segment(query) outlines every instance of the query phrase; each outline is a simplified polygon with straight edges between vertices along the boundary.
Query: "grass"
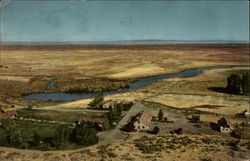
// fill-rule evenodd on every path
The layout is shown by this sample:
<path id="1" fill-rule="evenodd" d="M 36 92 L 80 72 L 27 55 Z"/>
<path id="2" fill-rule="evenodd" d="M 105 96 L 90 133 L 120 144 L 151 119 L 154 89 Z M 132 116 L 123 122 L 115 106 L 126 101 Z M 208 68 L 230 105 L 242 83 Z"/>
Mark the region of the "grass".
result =
<path id="1" fill-rule="evenodd" d="M 25 142 L 32 141 L 33 135 L 35 132 L 39 134 L 42 138 L 54 136 L 54 132 L 57 125 L 46 124 L 42 124 L 32 123 L 28 121 L 22 121 L 16 120 L 16 122 L 21 128 L 21 135 L 24 141 Z M 2 146 L 6 144 L 7 142 L 6 138 L 7 134 L 6 130 L 2 128 L 0 128 L 0 138 L 1 142 L 0 142 Z"/>
<path id="2" fill-rule="evenodd" d="M 24 141 L 32 141 L 33 135 L 35 132 L 39 134 L 42 138 L 54 136 L 54 134 L 55 128 L 59 125 L 45 124 L 32 123 L 28 121 L 18 121 L 17 119 L 16 123 L 20 125 L 21 129 L 21 134 L 24 139 Z"/>
<path id="3" fill-rule="evenodd" d="M 80 119 L 78 118 L 89 116 L 87 117 L 93 116 L 97 116 L 101 117 L 104 116 L 105 113 L 89 112 L 71 111 L 62 111 L 44 110 L 38 110 L 34 109 L 30 110 L 23 109 L 18 111 L 18 116 L 20 117 L 29 118 L 33 118 L 41 120 L 46 120 L 64 122 L 68 122 L 72 123 L 78 120 Z"/>

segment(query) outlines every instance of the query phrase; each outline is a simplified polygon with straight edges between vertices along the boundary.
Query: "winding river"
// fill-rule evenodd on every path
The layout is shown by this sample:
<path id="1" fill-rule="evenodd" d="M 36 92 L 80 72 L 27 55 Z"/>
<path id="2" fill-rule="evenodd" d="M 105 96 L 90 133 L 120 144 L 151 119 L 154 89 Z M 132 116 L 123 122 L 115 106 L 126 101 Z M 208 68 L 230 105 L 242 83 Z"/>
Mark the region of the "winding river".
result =
<path id="1" fill-rule="evenodd" d="M 174 78 L 178 78 L 193 77 L 198 75 L 203 71 L 208 70 L 225 68 L 242 67 L 250 67 L 247 65 L 222 65 L 218 66 L 213 66 L 197 68 L 186 70 L 178 73 L 172 74 L 168 74 L 157 76 L 156 76 L 141 78 L 133 82 L 129 85 L 129 88 L 121 89 L 117 91 L 104 92 L 88 93 L 68 93 L 62 92 L 42 93 L 35 93 L 24 96 L 24 98 L 29 99 L 35 99 L 45 101 L 51 100 L 56 101 L 70 101 L 87 98 L 92 98 L 100 94 L 107 95 L 126 92 L 138 89 L 146 86 L 159 80 L 163 79 Z M 56 88 L 56 85 L 53 79 L 55 77 L 50 77 L 52 78 L 51 80 L 50 87 L 55 88 Z"/>

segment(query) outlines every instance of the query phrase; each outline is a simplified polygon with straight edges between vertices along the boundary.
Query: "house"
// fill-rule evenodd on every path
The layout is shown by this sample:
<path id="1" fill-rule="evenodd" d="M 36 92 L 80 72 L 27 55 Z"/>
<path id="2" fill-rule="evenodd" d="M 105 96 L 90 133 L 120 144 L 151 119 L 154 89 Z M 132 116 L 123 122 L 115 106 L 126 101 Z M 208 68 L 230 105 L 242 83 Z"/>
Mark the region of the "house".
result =
<path id="1" fill-rule="evenodd" d="M 98 127 L 100 130 L 104 130 L 107 129 L 107 120 L 105 118 L 101 117 L 83 117 L 79 119 L 79 123 L 83 121 L 84 122 L 88 122 L 95 123 Z"/>
<path id="2" fill-rule="evenodd" d="M 135 130 L 139 131 L 142 130 L 149 130 L 149 126 L 151 118 L 152 118 L 150 113 L 149 112 L 145 112 L 143 111 L 139 113 L 135 116 L 134 127 L 135 125 Z"/>
<path id="3" fill-rule="evenodd" d="M 8 111 L 0 113 L 0 120 L 3 120 L 9 118 L 14 118 L 19 114 L 15 111 Z"/>
<path id="4" fill-rule="evenodd" d="M 231 133 L 234 129 L 232 123 L 227 119 L 223 117 L 224 118 L 219 119 L 217 122 L 217 123 L 219 127 L 220 132 L 225 133 Z"/>
<path id="5" fill-rule="evenodd" d="M 114 108 L 116 104 L 116 101 L 114 101 L 110 99 L 110 100 L 103 102 L 102 106 L 103 106 L 104 109 Z"/>

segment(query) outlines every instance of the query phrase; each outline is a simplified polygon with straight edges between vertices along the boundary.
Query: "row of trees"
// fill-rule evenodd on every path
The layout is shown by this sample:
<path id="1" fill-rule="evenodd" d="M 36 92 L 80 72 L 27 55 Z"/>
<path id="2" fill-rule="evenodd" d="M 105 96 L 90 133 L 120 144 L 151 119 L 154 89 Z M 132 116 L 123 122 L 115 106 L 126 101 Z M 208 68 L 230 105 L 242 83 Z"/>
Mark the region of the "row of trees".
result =
<path id="1" fill-rule="evenodd" d="M 249 72 L 246 72 L 241 75 L 239 74 L 232 74 L 228 77 L 227 78 L 227 87 L 226 87 L 229 93 L 236 94 L 250 95 L 250 76 Z"/>
<path id="2" fill-rule="evenodd" d="M 20 127 L 14 120 L 10 119 L 4 119 L 6 120 L 2 120 L 1 127 L 5 129 L 7 131 L 7 135 L 6 139 L 10 146 L 19 148 L 22 144 L 23 138 L 21 136 L 21 129 Z"/>
<path id="3" fill-rule="evenodd" d="M 65 124 L 61 125 L 60 125 L 55 129 L 54 136 L 45 137 L 41 137 L 36 131 L 33 135 L 33 139 L 32 141 L 24 140 L 22 136 L 22 131 L 21 127 L 17 124 L 15 120 L 11 119 L 7 119 L 2 121 L 1 127 L 5 129 L 7 132 L 6 138 L 8 145 L 1 145 L 4 146 L 9 146 L 17 148 L 33 148 L 43 150 L 55 149 L 59 149 L 61 148 L 63 144 L 68 143 L 80 145 L 85 146 L 96 144 L 98 141 L 97 131 L 96 127 L 94 123 L 86 122 L 82 122 L 78 124 L 74 127 Z"/>

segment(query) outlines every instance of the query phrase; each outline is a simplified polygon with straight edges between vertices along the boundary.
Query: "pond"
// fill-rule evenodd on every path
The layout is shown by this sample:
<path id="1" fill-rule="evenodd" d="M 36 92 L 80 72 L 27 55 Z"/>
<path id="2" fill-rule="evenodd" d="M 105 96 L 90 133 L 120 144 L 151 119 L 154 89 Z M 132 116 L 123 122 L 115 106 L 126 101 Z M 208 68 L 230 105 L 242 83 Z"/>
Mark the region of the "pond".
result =
<path id="1" fill-rule="evenodd" d="M 45 101 L 51 100 L 54 101 L 70 101 L 87 98 L 91 98 L 95 97 L 100 94 L 105 95 L 109 95 L 119 93 L 127 92 L 141 88 L 162 79 L 174 78 L 178 78 L 193 77 L 199 75 L 202 71 L 207 70 L 218 69 L 223 68 L 244 67 L 250 67 L 247 65 L 222 65 L 218 66 L 213 66 L 197 68 L 186 70 L 178 73 L 172 74 L 168 74 L 156 76 L 141 78 L 129 84 L 129 88 L 126 88 L 115 91 L 104 92 L 88 93 L 68 93 L 62 92 L 42 93 L 35 93 L 24 96 L 24 98 L 29 99 L 35 99 Z M 51 80 L 50 85 L 51 88 L 56 88 L 56 85 L 54 81 L 54 77 L 50 77 Z"/>

